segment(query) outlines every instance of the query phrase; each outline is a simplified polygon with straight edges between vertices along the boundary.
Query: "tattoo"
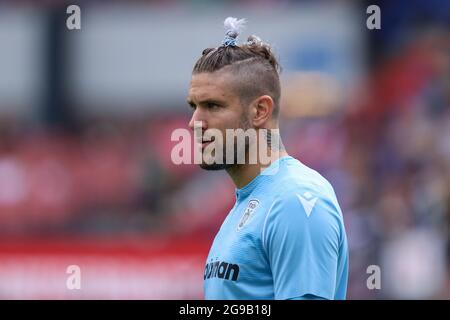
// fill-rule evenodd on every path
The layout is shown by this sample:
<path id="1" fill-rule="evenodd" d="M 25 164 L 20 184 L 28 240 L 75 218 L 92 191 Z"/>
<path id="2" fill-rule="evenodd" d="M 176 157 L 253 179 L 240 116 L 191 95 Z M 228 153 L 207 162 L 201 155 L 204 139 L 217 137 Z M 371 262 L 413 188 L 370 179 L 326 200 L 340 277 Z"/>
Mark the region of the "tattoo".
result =
<path id="1" fill-rule="evenodd" d="M 264 133 L 268 148 L 272 151 L 284 151 L 285 149 L 279 133 L 279 129 L 267 129 L 263 131 L 265 132 Z M 275 145 L 274 147 L 278 150 L 273 150 L 272 147 L 273 143 Z M 276 141 L 275 139 L 279 140 L 278 141 L 274 143 L 272 142 Z"/>

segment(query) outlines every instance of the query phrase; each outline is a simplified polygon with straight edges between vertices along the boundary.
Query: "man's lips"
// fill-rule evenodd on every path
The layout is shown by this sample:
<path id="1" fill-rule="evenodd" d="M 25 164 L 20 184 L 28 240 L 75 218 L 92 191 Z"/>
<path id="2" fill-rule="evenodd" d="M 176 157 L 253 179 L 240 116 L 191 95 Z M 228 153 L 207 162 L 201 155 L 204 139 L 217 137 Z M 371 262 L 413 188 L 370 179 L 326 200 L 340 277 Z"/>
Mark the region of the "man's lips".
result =
<path id="1" fill-rule="evenodd" d="M 206 146 L 214 141 L 214 138 L 210 140 L 198 140 L 197 142 L 201 144 L 203 149 L 204 148 L 206 147 Z"/>

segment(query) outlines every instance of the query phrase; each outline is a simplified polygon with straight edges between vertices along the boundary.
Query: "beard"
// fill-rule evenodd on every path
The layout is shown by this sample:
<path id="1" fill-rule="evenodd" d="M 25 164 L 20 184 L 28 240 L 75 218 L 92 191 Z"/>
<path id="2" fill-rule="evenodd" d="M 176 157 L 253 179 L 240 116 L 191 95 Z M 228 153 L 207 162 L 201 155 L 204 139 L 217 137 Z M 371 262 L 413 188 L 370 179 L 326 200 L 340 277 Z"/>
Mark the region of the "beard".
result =
<path id="1" fill-rule="evenodd" d="M 205 169 L 203 170 L 213 171 L 226 170 L 231 168 L 235 166 L 235 164 L 230 164 L 224 163 L 220 164 L 214 163 L 210 164 L 202 163 L 201 165 L 200 163 L 200 168 Z"/>
<path id="2" fill-rule="evenodd" d="M 214 162 L 212 163 L 208 163 L 204 162 L 203 155 L 202 151 L 202 163 L 199 165 L 202 169 L 210 171 L 227 170 L 242 164 L 238 164 L 238 147 L 236 141 L 225 141 L 222 147 L 222 160 L 218 163 Z M 242 130 L 247 130 L 251 127 L 247 116 L 245 112 L 241 116 L 239 123 Z M 233 159 L 232 163 L 227 163 L 226 154 L 226 147 L 227 143 L 233 143 Z M 249 151 L 250 141 L 246 137 L 244 147 L 245 157 L 246 159 Z"/>

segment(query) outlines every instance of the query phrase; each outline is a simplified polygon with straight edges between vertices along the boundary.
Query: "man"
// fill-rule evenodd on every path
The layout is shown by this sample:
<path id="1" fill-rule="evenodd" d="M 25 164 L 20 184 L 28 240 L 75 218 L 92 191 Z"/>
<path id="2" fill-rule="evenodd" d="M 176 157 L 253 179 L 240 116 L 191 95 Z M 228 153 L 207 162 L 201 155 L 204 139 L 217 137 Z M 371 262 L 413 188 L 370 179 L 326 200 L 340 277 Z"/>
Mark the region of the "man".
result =
<path id="1" fill-rule="evenodd" d="M 228 32 L 221 46 L 204 50 L 194 67 L 188 95 L 188 102 L 194 111 L 189 125 L 193 130 L 200 124 L 203 159 L 201 167 L 208 170 L 225 169 L 236 186 L 236 203 L 227 216 L 215 238 L 207 259 L 204 276 L 205 299 L 345 299 L 348 275 L 348 256 L 346 235 L 341 211 L 333 189 L 329 182 L 318 173 L 288 155 L 279 141 L 277 133 L 280 96 L 279 66 L 269 46 L 252 35 L 245 44 L 238 45 L 236 39 L 243 21 L 228 17 L 224 22 Z M 239 149 L 236 145 L 236 137 L 230 138 L 227 131 L 240 129 L 264 134 L 246 138 L 244 148 Z M 249 161 L 256 149 L 251 147 L 262 143 L 268 147 L 271 161 L 268 165 L 262 163 L 260 153 L 254 162 Z M 244 154 L 244 161 L 238 161 L 240 149 Z M 238 154 L 226 158 L 230 149 Z M 205 133 L 214 129 L 214 137 Z M 217 139 L 217 132 L 222 134 L 223 139 Z"/>

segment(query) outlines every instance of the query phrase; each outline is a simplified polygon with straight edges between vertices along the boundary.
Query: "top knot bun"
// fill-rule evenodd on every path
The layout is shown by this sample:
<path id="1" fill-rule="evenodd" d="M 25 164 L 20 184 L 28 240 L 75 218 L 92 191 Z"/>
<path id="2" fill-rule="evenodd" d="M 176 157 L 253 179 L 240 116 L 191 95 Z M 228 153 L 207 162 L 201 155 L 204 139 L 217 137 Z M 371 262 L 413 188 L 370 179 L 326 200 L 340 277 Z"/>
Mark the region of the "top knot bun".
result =
<path id="1" fill-rule="evenodd" d="M 232 38 L 236 39 L 244 27 L 246 20 L 244 19 L 239 19 L 232 17 L 227 17 L 224 22 L 224 26 L 226 30 L 226 35 Z"/>

